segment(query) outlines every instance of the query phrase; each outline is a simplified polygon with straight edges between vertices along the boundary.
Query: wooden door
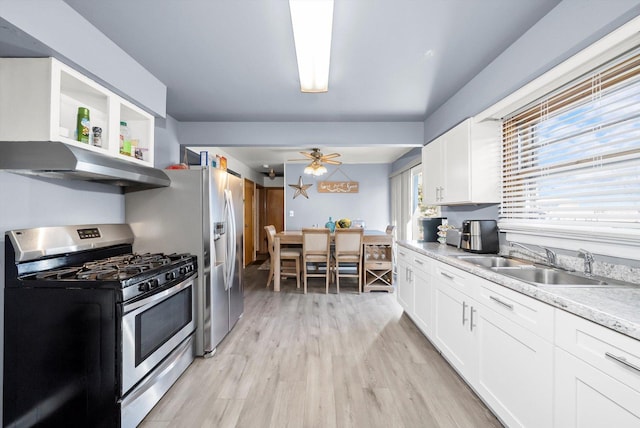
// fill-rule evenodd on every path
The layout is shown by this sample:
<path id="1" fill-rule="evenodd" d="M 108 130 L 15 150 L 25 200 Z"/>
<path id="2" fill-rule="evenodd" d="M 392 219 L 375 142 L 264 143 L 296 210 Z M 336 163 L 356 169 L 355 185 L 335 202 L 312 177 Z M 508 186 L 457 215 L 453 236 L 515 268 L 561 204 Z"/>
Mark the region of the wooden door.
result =
<path id="1" fill-rule="evenodd" d="M 245 267 L 255 260 L 255 235 L 254 231 L 255 215 L 255 206 L 254 202 L 255 190 L 255 184 L 252 180 L 244 179 L 244 247 L 245 251 L 244 258 L 244 265 Z"/>
<path id="2" fill-rule="evenodd" d="M 255 212 L 257 213 L 257 227 L 256 234 L 258 238 L 256 252 L 263 255 L 268 253 L 266 233 L 264 227 L 268 224 L 267 219 L 266 192 L 266 188 L 256 184 L 256 208 Z"/>
<path id="3" fill-rule="evenodd" d="M 273 224 L 278 232 L 284 230 L 284 188 L 266 188 L 267 191 L 266 196 L 266 224 L 268 225 Z"/>

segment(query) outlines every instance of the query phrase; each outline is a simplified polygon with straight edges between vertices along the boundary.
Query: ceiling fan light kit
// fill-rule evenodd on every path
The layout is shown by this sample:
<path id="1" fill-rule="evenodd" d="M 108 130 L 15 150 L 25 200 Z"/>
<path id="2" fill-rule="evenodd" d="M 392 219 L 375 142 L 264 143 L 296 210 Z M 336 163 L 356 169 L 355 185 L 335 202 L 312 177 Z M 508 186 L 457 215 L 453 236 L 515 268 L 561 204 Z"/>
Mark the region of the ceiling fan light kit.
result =
<path id="1" fill-rule="evenodd" d="M 314 160 L 311 164 L 310 164 L 304 169 L 304 173 L 316 176 L 320 176 L 326 173 L 327 172 L 327 168 L 325 166 Z"/>
<path id="2" fill-rule="evenodd" d="M 297 59 L 300 83 L 302 92 L 315 93 L 328 92 L 328 86 L 333 10 L 334 0 L 289 0 L 289 4 Z"/>

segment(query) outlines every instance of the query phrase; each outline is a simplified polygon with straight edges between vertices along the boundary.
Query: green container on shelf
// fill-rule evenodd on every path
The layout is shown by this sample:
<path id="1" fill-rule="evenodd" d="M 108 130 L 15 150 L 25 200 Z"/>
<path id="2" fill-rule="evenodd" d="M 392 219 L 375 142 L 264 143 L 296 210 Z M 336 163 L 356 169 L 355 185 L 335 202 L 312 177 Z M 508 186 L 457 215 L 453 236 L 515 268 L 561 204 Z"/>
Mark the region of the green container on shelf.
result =
<path id="1" fill-rule="evenodd" d="M 90 122 L 90 118 L 89 109 L 85 107 L 79 107 L 77 115 L 77 127 L 76 131 L 77 137 L 77 141 L 85 143 L 89 143 L 90 139 L 90 129 L 91 131 Z"/>

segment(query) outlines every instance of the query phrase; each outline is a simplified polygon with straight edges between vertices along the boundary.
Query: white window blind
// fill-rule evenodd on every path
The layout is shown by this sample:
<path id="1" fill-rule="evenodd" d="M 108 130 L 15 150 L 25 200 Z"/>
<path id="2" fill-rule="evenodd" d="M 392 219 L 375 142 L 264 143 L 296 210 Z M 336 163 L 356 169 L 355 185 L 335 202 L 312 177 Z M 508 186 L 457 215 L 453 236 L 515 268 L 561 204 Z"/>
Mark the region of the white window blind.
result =
<path id="1" fill-rule="evenodd" d="M 503 187 L 500 220 L 500 229 L 508 231 L 536 231 L 543 235 L 569 230 L 592 234 L 630 233 L 640 235 L 640 49 L 635 49 L 570 83 L 506 118 L 503 123 Z"/>

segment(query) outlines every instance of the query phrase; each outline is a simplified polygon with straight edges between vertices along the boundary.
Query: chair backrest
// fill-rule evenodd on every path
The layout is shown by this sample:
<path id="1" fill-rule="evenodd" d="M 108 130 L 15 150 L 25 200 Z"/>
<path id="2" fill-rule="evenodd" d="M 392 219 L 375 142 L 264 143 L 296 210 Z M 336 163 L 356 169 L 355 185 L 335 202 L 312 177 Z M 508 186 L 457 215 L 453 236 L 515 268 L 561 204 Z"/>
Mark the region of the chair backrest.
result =
<path id="1" fill-rule="evenodd" d="M 268 226 L 264 226 L 264 228 L 266 232 L 268 244 L 268 248 L 270 256 L 273 260 L 274 254 L 274 243 L 276 231 L 275 226 L 271 225 L 266 225 Z"/>
<path id="2" fill-rule="evenodd" d="M 303 244 L 303 254 L 329 254 L 330 250 L 330 230 L 327 228 L 302 228 Z"/>
<path id="3" fill-rule="evenodd" d="M 335 252 L 336 256 L 340 256 L 341 254 L 360 255 L 362 251 L 362 243 L 364 230 L 360 227 L 355 229 L 336 229 L 334 243 L 335 241 Z"/>
<path id="4" fill-rule="evenodd" d="M 386 234 L 393 234 L 395 230 L 396 225 L 388 225 L 385 230 Z"/>

